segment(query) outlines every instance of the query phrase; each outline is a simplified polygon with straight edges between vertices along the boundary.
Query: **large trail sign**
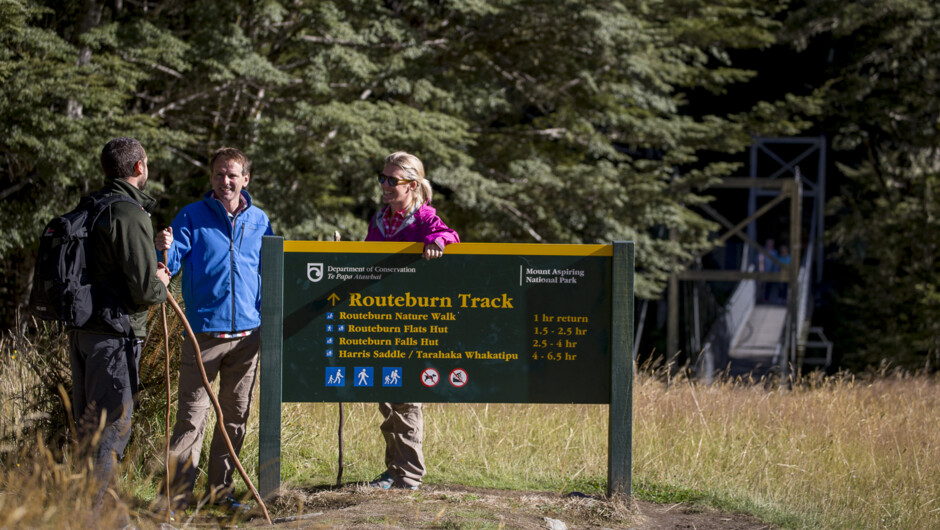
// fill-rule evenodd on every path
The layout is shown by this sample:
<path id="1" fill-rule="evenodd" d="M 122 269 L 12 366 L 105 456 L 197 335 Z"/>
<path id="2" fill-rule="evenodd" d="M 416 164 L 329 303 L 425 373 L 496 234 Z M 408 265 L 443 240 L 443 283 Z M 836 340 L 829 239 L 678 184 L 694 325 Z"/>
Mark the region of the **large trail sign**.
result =
<path id="1" fill-rule="evenodd" d="M 630 453 L 632 442 L 633 243 L 625 242 L 611 245 L 457 244 L 449 246 L 443 258 L 427 261 L 421 257 L 421 243 L 330 242 L 289 241 L 269 236 L 263 243 L 260 484 L 263 495 L 279 487 L 281 402 L 470 402 L 610 404 L 609 493 L 630 493 Z"/>

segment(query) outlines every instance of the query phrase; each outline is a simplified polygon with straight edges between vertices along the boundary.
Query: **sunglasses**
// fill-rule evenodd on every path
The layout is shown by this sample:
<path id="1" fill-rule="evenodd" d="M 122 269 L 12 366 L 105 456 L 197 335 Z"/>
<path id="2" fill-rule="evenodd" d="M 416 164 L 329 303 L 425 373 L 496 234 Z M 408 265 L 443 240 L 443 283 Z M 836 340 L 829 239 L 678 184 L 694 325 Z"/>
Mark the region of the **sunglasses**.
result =
<path id="1" fill-rule="evenodd" d="M 383 173 L 379 172 L 377 178 L 380 184 L 388 183 L 389 185 L 394 187 L 403 182 L 408 182 L 408 179 L 398 178 L 384 175 Z"/>

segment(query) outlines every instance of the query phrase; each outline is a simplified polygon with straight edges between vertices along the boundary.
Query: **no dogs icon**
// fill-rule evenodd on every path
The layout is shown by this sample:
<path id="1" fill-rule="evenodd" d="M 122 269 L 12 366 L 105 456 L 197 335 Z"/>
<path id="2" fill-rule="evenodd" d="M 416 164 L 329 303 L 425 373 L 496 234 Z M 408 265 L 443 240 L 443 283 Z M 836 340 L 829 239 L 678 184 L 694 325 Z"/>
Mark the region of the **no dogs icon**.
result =
<path id="1" fill-rule="evenodd" d="M 468 380 L 467 372 L 464 369 L 458 368 L 450 372 L 449 376 L 449 380 L 450 384 L 457 388 L 462 387 L 467 384 Z"/>
<path id="2" fill-rule="evenodd" d="M 421 382 L 424 386 L 428 387 L 432 387 L 436 385 L 439 381 L 439 374 L 437 370 L 433 368 L 427 368 L 421 372 Z"/>

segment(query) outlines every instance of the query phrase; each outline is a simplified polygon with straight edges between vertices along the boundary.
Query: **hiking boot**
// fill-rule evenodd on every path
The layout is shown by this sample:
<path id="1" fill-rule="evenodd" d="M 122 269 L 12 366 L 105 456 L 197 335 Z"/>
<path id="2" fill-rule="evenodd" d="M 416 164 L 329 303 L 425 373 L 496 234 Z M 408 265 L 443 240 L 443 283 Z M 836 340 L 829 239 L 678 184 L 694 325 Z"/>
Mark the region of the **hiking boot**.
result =
<path id="1" fill-rule="evenodd" d="M 169 513 L 172 517 L 176 511 L 183 511 L 188 508 L 191 501 L 191 496 L 181 495 L 174 496 L 169 502 L 163 494 L 157 497 L 151 506 L 157 513 Z"/>
<path id="2" fill-rule="evenodd" d="M 412 491 L 416 491 L 420 489 L 420 484 L 410 485 L 400 481 L 395 481 L 391 486 L 397 489 L 403 489 Z"/>
<path id="3" fill-rule="evenodd" d="M 381 474 L 369 483 L 370 486 L 387 490 L 393 486 L 394 480 L 386 471 Z"/>
<path id="4" fill-rule="evenodd" d="M 235 512 L 247 512 L 251 510 L 252 506 L 248 503 L 242 502 L 234 497 L 230 496 L 224 496 L 214 501 L 213 505 Z"/>

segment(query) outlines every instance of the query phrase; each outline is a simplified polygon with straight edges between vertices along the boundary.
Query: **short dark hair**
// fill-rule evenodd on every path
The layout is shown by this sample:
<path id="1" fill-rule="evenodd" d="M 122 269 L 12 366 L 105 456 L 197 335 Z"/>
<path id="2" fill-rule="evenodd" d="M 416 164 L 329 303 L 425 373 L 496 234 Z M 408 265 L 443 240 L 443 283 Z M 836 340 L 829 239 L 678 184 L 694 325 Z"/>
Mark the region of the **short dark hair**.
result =
<path id="1" fill-rule="evenodd" d="M 113 180 L 133 177 L 136 163 L 146 158 L 146 153 L 139 141 L 133 138 L 121 137 L 109 141 L 102 150 L 100 157 L 101 166 L 106 177 Z"/>
<path id="2" fill-rule="evenodd" d="M 217 160 L 233 160 L 242 166 L 242 174 L 246 175 L 250 173 L 251 162 L 245 154 L 236 148 L 228 147 L 223 147 L 214 151 L 210 159 L 210 172 L 214 171 L 214 166 Z"/>

